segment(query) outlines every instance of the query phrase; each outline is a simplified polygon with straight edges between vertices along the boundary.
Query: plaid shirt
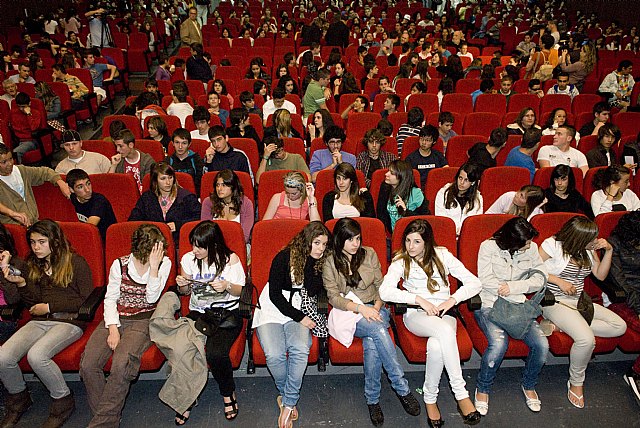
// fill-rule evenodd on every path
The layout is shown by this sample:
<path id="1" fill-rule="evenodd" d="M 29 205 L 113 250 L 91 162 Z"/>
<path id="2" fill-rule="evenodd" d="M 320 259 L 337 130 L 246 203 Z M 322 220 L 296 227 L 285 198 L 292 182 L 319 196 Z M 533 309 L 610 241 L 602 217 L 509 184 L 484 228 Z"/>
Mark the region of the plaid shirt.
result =
<path id="1" fill-rule="evenodd" d="M 372 176 L 373 170 L 370 174 L 371 159 L 367 151 L 363 151 L 357 156 L 356 163 L 356 169 L 361 170 L 364 174 L 366 178 L 366 187 L 369 188 L 372 180 L 368 177 Z M 388 168 L 389 164 L 398 158 L 396 156 L 388 152 L 381 150 L 379 154 L 379 161 L 380 159 L 381 168 Z"/>

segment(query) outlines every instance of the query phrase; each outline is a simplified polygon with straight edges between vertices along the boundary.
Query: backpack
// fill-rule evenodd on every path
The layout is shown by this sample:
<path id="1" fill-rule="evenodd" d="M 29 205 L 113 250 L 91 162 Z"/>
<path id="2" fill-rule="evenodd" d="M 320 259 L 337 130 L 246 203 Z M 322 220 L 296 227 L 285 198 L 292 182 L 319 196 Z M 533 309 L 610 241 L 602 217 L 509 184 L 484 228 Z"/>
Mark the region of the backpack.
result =
<path id="1" fill-rule="evenodd" d="M 543 52 L 539 52 L 543 55 L 544 62 L 536 72 L 533 76 L 534 79 L 539 79 L 542 83 L 553 78 L 553 72 L 554 68 L 553 66 Z"/>

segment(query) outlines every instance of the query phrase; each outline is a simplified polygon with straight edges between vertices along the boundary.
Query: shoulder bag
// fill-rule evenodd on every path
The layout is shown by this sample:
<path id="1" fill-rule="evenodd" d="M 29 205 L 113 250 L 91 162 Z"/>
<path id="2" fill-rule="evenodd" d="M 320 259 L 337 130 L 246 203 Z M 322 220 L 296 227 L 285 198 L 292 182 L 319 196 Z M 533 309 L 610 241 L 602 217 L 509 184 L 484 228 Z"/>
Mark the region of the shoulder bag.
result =
<path id="1" fill-rule="evenodd" d="M 532 298 L 522 303 L 514 303 L 509 301 L 502 297 L 498 297 L 489 313 L 489 320 L 500 327 L 508 333 L 512 338 L 521 340 L 527 335 L 536 318 L 542 314 L 542 311 L 540 303 L 544 297 L 547 284 L 547 276 L 541 271 L 537 269 L 529 269 L 519 280 L 531 278 L 532 275 L 537 274 L 542 275 L 544 279 L 544 285 Z"/>

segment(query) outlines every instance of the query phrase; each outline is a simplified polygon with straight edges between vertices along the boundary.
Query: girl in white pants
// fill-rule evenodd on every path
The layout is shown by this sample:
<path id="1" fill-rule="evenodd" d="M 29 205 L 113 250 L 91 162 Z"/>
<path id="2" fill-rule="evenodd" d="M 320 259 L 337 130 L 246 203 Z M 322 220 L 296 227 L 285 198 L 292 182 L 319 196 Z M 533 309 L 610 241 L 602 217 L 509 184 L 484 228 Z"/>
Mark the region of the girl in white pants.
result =
<path id="1" fill-rule="evenodd" d="M 469 397 L 462 374 L 456 338 L 456 318 L 446 314 L 452 307 L 478 294 L 482 287 L 479 279 L 472 274 L 445 248 L 436 246 L 432 228 L 426 220 L 416 219 L 407 226 L 403 234 L 403 248 L 395 255 L 378 293 L 383 301 L 405 303 L 419 308 L 409 308 L 404 317 L 404 322 L 408 330 L 419 337 L 428 337 L 425 380 L 423 388 L 429 427 L 441 427 L 444 423 L 437 405 L 438 387 L 443 369 L 447 369 L 451 387 L 458 403 L 458 408 L 465 424 L 474 425 L 480 421 L 480 417 Z M 449 273 L 466 284 L 452 294 L 447 278 Z M 402 277 L 404 290 L 398 289 L 398 282 Z"/>
<path id="2" fill-rule="evenodd" d="M 555 295 L 556 304 L 543 308 L 543 316 L 571 337 L 574 341 L 570 352 L 569 379 L 567 383 L 567 396 L 572 405 L 578 408 L 584 408 L 583 385 L 587 366 L 595 346 L 595 336 L 606 337 L 618 337 L 626 332 L 626 324 L 622 318 L 605 307 L 594 303 L 594 315 L 592 323 L 588 324 L 576 308 L 579 297 L 584 288 L 584 280 L 591 272 L 597 279 L 604 280 L 607 276 L 611 265 L 612 255 L 612 246 L 604 238 L 598 238 L 598 227 L 594 222 L 582 216 L 577 216 L 570 219 L 555 236 L 547 238 L 540 247 L 539 251 L 549 274 L 548 287 Z M 595 251 L 604 248 L 604 254 L 601 261 Z"/>

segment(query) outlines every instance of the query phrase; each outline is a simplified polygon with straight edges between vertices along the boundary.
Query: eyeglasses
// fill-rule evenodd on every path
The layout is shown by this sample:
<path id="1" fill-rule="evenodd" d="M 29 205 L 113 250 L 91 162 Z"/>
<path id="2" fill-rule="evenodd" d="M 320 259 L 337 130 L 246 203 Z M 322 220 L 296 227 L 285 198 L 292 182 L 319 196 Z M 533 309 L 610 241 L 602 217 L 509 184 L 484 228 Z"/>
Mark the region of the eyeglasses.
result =
<path id="1" fill-rule="evenodd" d="M 342 143 L 343 142 L 339 139 L 332 139 L 327 142 L 328 145 L 341 145 Z"/>

